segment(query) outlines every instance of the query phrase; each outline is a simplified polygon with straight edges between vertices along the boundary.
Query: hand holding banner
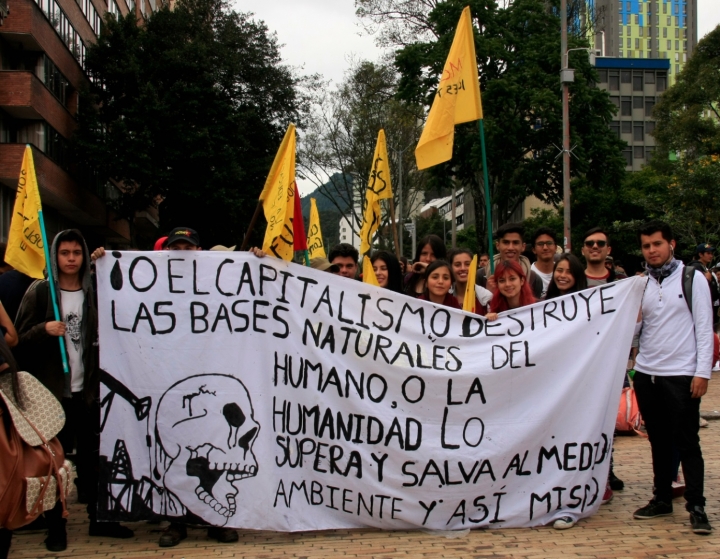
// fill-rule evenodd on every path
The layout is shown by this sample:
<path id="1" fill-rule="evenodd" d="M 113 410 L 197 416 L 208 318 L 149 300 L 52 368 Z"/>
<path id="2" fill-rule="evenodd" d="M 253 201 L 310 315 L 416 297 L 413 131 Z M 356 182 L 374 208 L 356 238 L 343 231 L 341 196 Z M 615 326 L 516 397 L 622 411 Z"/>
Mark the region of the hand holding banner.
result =
<path id="1" fill-rule="evenodd" d="M 471 15 L 469 5 L 463 11 L 456 32 L 428 118 L 415 151 L 417 165 L 420 170 L 451 160 L 455 125 L 483 118 Z"/>

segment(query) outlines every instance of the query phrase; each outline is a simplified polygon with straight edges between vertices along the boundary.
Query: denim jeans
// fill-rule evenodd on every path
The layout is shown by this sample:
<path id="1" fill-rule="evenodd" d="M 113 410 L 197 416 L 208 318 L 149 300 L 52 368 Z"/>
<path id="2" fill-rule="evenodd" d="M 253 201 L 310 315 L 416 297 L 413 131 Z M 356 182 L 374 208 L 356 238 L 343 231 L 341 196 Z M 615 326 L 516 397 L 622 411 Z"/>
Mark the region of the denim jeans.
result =
<path id="1" fill-rule="evenodd" d="M 667 503 L 672 503 L 673 460 L 674 448 L 679 452 L 686 486 L 685 492 L 686 506 L 688 510 L 695 506 L 704 506 L 704 463 L 700 446 L 699 425 L 700 398 L 691 398 L 690 387 L 694 377 L 681 375 L 675 376 L 653 376 L 637 371 L 634 378 L 634 386 L 640 411 L 646 427 L 651 447 L 654 478 L 654 495 L 657 500 Z"/>

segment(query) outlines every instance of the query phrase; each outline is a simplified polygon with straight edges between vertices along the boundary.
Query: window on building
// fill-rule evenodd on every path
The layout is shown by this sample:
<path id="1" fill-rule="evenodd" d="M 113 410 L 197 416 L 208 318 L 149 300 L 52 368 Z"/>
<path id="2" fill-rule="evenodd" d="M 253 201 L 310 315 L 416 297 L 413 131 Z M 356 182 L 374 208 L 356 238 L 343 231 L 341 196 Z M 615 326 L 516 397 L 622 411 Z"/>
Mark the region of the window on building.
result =
<path id="1" fill-rule="evenodd" d="M 667 4 L 665 3 L 663 3 L 663 14 L 667 14 Z"/>
<path id="2" fill-rule="evenodd" d="M 626 45 L 628 49 L 632 48 L 632 40 L 629 36 L 626 40 Z M 638 40 L 637 38 L 636 41 Z"/>
<path id="3" fill-rule="evenodd" d="M 663 38 L 666 38 L 667 36 L 667 28 L 665 28 L 667 27 L 663 28 Z"/>
<path id="4" fill-rule="evenodd" d="M 633 75 L 633 91 L 643 91 L 643 78 L 642 73 L 636 72 Z"/>
<path id="5" fill-rule="evenodd" d="M 35 0 L 41 10 L 53 26 L 64 43 L 83 68 L 85 64 L 85 45 L 65 13 L 60 7 L 55 0 Z"/>
<path id="6" fill-rule="evenodd" d="M 629 12 L 631 11 L 631 3 L 630 1 L 626 1 L 626 11 Z"/>
<path id="7" fill-rule="evenodd" d="M 647 134 L 653 134 L 655 129 L 655 121 L 646 121 L 645 126 L 645 130 Z"/>
<path id="8" fill-rule="evenodd" d="M 622 97 L 621 102 L 621 116 L 632 116 L 632 104 L 631 97 Z"/>
<path id="9" fill-rule="evenodd" d="M 634 18 L 635 20 L 635 24 L 638 25 L 639 25 L 639 15 L 637 14 L 636 13 Z"/>
<path id="10" fill-rule="evenodd" d="M 612 132 L 619 138 L 620 136 L 620 125 L 619 121 L 612 121 L 609 126 Z"/>
<path id="11" fill-rule="evenodd" d="M 687 38 L 687 29 L 685 29 L 687 28 L 683 29 L 683 37 L 686 38 Z M 679 29 L 676 29 L 676 31 L 679 31 Z M 677 35 L 676 36 L 677 38 Z"/>
<path id="12" fill-rule="evenodd" d="M 679 74 L 680 72 L 679 64 L 676 64 L 675 67 L 675 74 Z"/>
<path id="13" fill-rule="evenodd" d="M 644 80 L 646 84 L 654 84 L 655 82 L 655 72 L 651 71 L 646 71 L 644 75 Z"/>
<path id="14" fill-rule="evenodd" d="M 117 2 L 114 0 L 108 0 L 108 12 L 112 15 L 117 19 L 121 16 L 120 11 Z"/>
<path id="15" fill-rule="evenodd" d="M 633 109 L 642 109 L 644 105 L 644 98 L 641 96 L 635 96 L 631 99 L 633 99 Z"/>
<path id="16" fill-rule="evenodd" d="M 634 146 L 633 151 L 634 159 L 643 159 L 644 157 L 644 146 Z"/>
<path id="17" fill-rule="evenodd" d="M 606 70 L 598 70 L 599 82 L 600 83 L 607 83 L 608 81 L 608 71 Z"/>
<path id="18" fill-rule="evenodd" d="M 675 26 L 679 27 L 680 26 L 679 17 L 674 17 L 675 22 Z"/>
<path id="19" fill-rule="evenodd" d="M 679 38 L 679 28 L 675 28 L 675 38 Z"/>
<path id="20" fill-rule="evenodd" d="M 657 75 L 656 84 L 656 91 L 658 92 L 662 92 L 666 90 L 667 86 L 667 76 L 663 73 L 664 74 L 659 74 Z"/>
<path id="21" fill-rule="evenodd" d="M 620 73 L 621 77 L 621 83 L 631 83 L 631 71 L 626 70 L 622 70 Z"/>
<path id="22" fill-rule="evenodd" d="M 667 19 L 667 23 L 666 21 L 667 26 L 671 26 L 672 25 L 671 20 L 672 19 L 671 16 L 668 16 Z M 659 23 L 658 24 L 659 26 Z"/>
<path id="23" fill-rule="evenodd" d="M 130 12 L 134 12 L 135 10 L 135 0 L 126 0 L 126 3 Z"/>
<path id="24" fill-rule="evenodd" d="M 645 100 L 645 116 L 652 116 L 652 111 L 655 106 L 655 97 L 646 97 Z"/>
<path id="25" fill-rule="evenodd" d="M 644 141 L 644 128 L 643 124 L 638 124 L 636 123 L 633 127 L 633 140 L 636 142 L 640 142 Z"/>
<path id="26" fill-rule="evenodd" d="M 631 134 L 632 132 L 632 121 L 621 121 L 621 130 L 622 134 Z"/>
<path id="27" fill-rule="evenodd" d="M 683 44 L 683 50 L 687 51 L 687 41 L 684 41 Z"/>
<path id="28" fill-rule="evenodd" d="M 640 49 L 640 39 L 636 38 L 635 41 L 635 49 Z M 629 43 L 630 43 L 630 39 L 628 39 L 628 43 Z M 631 46 L 628 44 L 628 48 L 629 47 Z"/>
<path id="29" fill-rule="evenodd" d="M 675 52 L 675 61 L 678 62 L 679 62 L 679 53 L 677 52 Z"/>
<path id="30" fill-rule="evenodd" d="M 679 13 L 679 6 L 680 5 L 676 4 L 674 6 L 674 13 L 677 14 Z"/>
<path id="31" fill-rule="evenodd" d="M 631 167 L 633 162 L 632 159 L 633 154 L 632 149 L 628 148 L 622 151 L 626 164 L 626 166 Z"/>
<path id="32" fill-rule="evenodd" d="M 683 63 L 686 63 L 687 61 L 687 53 L 683 53 Z"/>
<path id="33" fill-rule="evenodd" d="M 36 71 L 36 75 L 45 85 L 52 94 L 59 100 L 61 104 L 66 105 L 68 95 L 70 86 L 68 81 L 55 65 L 50 58 L 43 54 L 40 58 Z"/>
<path id="34" fill-rule="evenodd" d="M 619 83 L 619 75 L 617 71 L 611 71 L 609 77 L 609 87 L 610 91 L 619 91 L 620 87 Z"/>
<path id="35" fill-rule="evenodd" d="M 613 105 L 619 110 L 620 108 L 620 98 L 617 96 L 610 96 L 610 100 Z"/>

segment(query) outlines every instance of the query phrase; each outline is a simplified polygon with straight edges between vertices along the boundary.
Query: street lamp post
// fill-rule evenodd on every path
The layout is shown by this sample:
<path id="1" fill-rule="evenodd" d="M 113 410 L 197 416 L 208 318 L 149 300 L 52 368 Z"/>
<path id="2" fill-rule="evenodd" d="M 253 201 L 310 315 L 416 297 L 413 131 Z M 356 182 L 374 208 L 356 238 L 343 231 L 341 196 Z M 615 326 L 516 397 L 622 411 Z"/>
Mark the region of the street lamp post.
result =
<path id="1" fill-rule="evenodd" d="M 561 67 L 563 134 L 562 142 L 563 192 L 564 218 L 564 252 L 571 252 L 570 187 L 570 137 L 569 114 L 569 85 L 574 79 L 573 71 L 567 68 L 567 0 L 561 0 Z"/>

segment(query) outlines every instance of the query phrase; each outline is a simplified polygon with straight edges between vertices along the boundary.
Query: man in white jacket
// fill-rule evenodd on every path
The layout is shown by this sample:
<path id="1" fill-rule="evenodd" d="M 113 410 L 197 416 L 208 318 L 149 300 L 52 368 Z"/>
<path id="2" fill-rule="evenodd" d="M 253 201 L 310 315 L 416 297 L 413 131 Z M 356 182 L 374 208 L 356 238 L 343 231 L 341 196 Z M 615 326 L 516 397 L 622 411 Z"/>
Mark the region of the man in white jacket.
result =
<path id="1" fill-rule="evenodd" d="M 639 347 L 635 368 L 634 386 L 640 410 L 648 432 L 653 459 L 654 497 L 647 505 L 634 512 L 634 519 L 648 519 L 672 514 L 673 448 L 679 452 L 686 484 L 685 497 L 693 532 L 708 535 L 712 530 L 704 510 L 704 464 L 698 435 L 700 399 L 706 392 L 711 373 L 713 344 L 712 309 L 708 284 L 703 275 L 696 271 L 692 284 L 692 296 L 685 297 L 683 282 L 683 264 L 674 258 L 675 243 L 670 227 L 665 223 L 657 221 L 643 226 L 639 232 L 642 253 L 648 265 L 648 283 L 642 300 Z M 692 310 L 687 305 L 691 299 Z"/>

